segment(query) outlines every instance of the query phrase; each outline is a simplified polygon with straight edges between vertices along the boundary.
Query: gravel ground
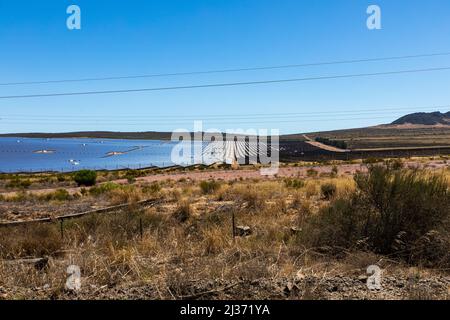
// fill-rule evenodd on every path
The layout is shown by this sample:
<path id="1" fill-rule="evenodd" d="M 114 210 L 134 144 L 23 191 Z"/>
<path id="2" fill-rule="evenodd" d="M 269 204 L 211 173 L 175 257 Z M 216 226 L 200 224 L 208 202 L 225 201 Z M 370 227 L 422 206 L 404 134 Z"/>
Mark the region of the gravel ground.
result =
<path id="1" fill-rule="evenodd" d="M 82 288 L 77 292 L 69 292 L 65 291 L 57 292 L 45 286 L 38 288 L 0 288 L 0 299 L 10 299 L 14 297 L 21 297 L 27 299 L 110 299 L 188 299 L 192 300 L 201 299 L 292 299 L 356 300 L 376 300 L 435 299 L 446 300 L 450 299 L 450 276 L 435 276 L 418 280 L 402 276 L 389 276 L 383 277 L 380 290 L 369 290 L 366 284 L 366 276 L 342 276 L 322 277 L 306 276 L 299 279 L 289 279 L 269 280 L 265 279 L 249 281 L 224 282 L 220 280 L 212 281 L 198 281 L 182 288 L 170 288 L 165 290 L 151 285 L 135 283 L 112 287 L 97 287 L 91 286 Z"/>

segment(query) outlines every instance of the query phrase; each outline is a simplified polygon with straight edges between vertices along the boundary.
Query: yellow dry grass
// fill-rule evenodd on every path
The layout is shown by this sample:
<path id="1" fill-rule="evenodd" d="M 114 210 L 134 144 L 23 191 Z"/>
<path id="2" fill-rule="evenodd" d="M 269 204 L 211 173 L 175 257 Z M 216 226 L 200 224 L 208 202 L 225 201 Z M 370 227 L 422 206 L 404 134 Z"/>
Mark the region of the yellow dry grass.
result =
<path id="1" fill-rule="evenodd" d="M 177 298 L 186 294 L 186 290 L 193 282 L 203 280 L 236 281 L 266 279 L 274 280 L 306 275 L 345 274 L 366 268 L 366 264 L 379 261 L 379 257 L 373 254 L 353 253 L 341 261 L 325 260 L 304 247 L 298 240 L 298 235 L 306 221 L 328 202 L 323 200 L 321 194 L 321 185 L 332 184 L 336 186 L 336 197 L 344 197 L 354 192 L 356 186 L 351 175 L 332 177 L 313 177 L 305 179 L 303 188 L 289 188 L 282 179 L 235 181 L 221 184 L 220 188 L 205 195 L 198 185 L 183 181 L 166 181 L 161 183 L 162 189 L 157 196 L 168 201 L 150 209 L 140 210 L 131 206 L 129 210 L 110 216 L 93 216 L 72 221 L 66 225 L 64 239 L 59 239 L 59 225 L 49 225 L 49 230 L 31 230 L 27 232 L 0 230 L 0 253 L 2 258 L 21 258 L 36 255 L 49 255 L 53 258 L 46 272 L 42 273 L 29 266 L 8 265 L 0 262 L 0 287 L 13 287 L 26 288 L 48 284 L 55 296 L 64 294 L 65 266 L 72 264 L 79 265 L 83 271 L 84 285 L 94 288 L 121 285 L 138 281 L 148 284 L 155 288 L 161 298 Z M 140 186 L 110 190 L 106 195 L 112 203 L 134 203 L 149 196 Z M 232 217 L 234 213 L 236 225 L 250 227 L 252 234 L 246 237 L 232 238 Z M 450 179 L 450 170 L 443 170 L 442 174 Z M 43 241 L 39 237 L 46 234 L 51 241 Z M 144 225 L 140 235 L 140 223 Z"/>

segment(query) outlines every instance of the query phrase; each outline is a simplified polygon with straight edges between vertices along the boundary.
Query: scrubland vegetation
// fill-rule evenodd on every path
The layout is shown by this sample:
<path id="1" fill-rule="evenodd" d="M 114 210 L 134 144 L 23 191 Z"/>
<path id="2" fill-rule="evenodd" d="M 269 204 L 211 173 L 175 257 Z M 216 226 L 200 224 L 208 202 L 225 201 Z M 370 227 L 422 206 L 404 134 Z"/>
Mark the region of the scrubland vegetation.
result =
<path id="1" fill-rule="evenodd" d="M 333 146 L 342 149 L 347 149 L 347 144 L 345 141 L 339 140 L 333 140 L 328 138 L 316 137 L 315 140 L 316 141 L 324 144 L 327 145 Z"/>
<path id="2" fill-rule="evenodd" d="M 213 179 L 197 182 L 187 178 L 150 183 L 137 183 L 131 178 L 124 184 L 108 182 L 85 188 L 72 195 L 63 189 L 35 197 L 32 201 L 49 202 L 62 205 L 84 201 L 99 202 L 108 205 L 128 203 L 127 207 L 111 213 L 89 215 L 59 223 L 32 224 L 0 229 L 0 295 L 9 298 L 154 298 L 168 299 L 189 298 L 291 298 L 295 299 L 348 298 L 448 298 L 450 258 L 450 185 L 448 169 L 433 171 L 406 168 L 398 163 L 385 162 L 380 164 L 367 164 L 370 168 L 353 176 L 343 173 L 336 165 L 327 176 L 311 168 L 305 177 L 262 179 L 238 179 L 227 182 Z M 385 281 L 395 288 L 382 292 L 370 292 L 364 285 L 366 268 L 374 263 L 389 271 L 393 278 Z M 81 267 L 82 289 L 78 292 L 65 290 L 66 268 L 73 264 Z M 421 286 L 421 280 L 430 276 L 439 278 L 437 287 Z M 158 199 L 157 203 L 146 207 L 138 206 L 137 202 L 144 199 Z M 30 258 L 44 258 L 44 265 L 19 262 Z M 27 199 L 9 198 L 0 201 L 22 202 Z M 27 193 L 18 193 L 16 197 L 27 197 Z"/>

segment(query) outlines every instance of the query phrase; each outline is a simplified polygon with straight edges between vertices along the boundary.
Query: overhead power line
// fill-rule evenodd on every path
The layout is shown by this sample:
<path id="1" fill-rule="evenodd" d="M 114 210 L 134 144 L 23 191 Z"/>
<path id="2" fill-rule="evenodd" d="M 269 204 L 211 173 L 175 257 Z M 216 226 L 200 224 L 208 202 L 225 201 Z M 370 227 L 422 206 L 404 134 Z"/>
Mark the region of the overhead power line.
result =
<path id="1" fill-rule="evenodd" d="M 76 79 L 44 80 L 34 81 L 10 82 L 0 83 L 0 86 L 28 85 L 41 84 L 63 83 L 78 82 L 85 82 L 98 81 L 117 80 L 136 79 L 145 78 L 166 77 L 196 75 L 209 74 L 229 73 L 249 71 L 271 70 L 278 69 L 284 69 L 308 67 L 330 65 L 349 64 L 371 62 L 375 62 L 395 60 L 400 60 L 431 57 L 445 56 L 449 56 L 450 52 L 443 52 L 441 53 L 434 53 L 411 55 L 396 56 L 375 58 L 356 59 L 350 60 L 342 60 L 311 63 L 295 64 L 272 66 L 267 66 L 244 68 L 225 69 L 217 70 L 198 71 L 169 73 L 149 74 L 119 76 L 97 77 L 80 78 Z"/>
<path id="2" fill-rule="evenodd" d="M 307 120 L 320 117 L 319 119 L 342 117 L 369 116 L 387 115 L 388 114 L 395 115 L 399 113 L 398 111 L 380 111 L 376 112 L 358 112 L 343 114 L 330 112 L 330 113 L 322 115 L 315 114 L 293 115 L 286 115 L 282 114 L 260 117 L 245 116 L 237 117 L 225 117 L 205 118 L 179 119 L 175 117 L 172 119 L 160 119 L 144 118 L 140 119 L 136 118 L 132 119 L 128 118 L 122 119 L 79 119 L 70 117 L 58 118 L 53 118 L 49 117 L 45 118 L 30 118 L 26 117 L 20 118 L 9 117 L 5 116 L 0 118 L 0 123 L 25 121 L 33 122 L 41 124 L 46 123 L 72 123 L 82 121 L 85 123 L 94 123 L 117 124 L 126 123 L 130 121 L 135 123 L 158 124 L 175 124 L 192 122 L 198 120 L 198 121 L 219 123 L 226 122 L 231 120 L 235 121 L 248 120 L 256 121 L 269 120 L 275 123 L 288 119 Z"/>
<path id="3" fill-rule="evenodd" d="M 33 98 L 53 97 L 70 96 L 92 95 L 105 94 L 132 93 L 160 91 L 176 90 L 221 87 L 243 86 L 281 83 L 298 82 L 320 80 L 340 79 L 364 77 L 370 77 L 388 75 L 408 74 L 450 70 L 450 67 L 440 67 L 436 68 L 417 69 L 393 71 L 369 73 L 350 74 L 342 75 L 323 76 L 287 79 L 268 80 L 258 81 L 238 82 L 194 85 L 178 86 L 149 88 L 127 89 L 96 91 L 71 92 L 39 94 L 19 95 L 0 96 L 0 99 L 10 99 Z"/>
<path id="4" fill-rule="evenodd" d="M 213 123 L 216 125 L 240 125 L 249 124 L 247 125 L 256 124 L 272 124 L 274 125 L 278 123 L 302 123 L 301 119 L 294 120 L 287 120 L 267 121 L 268 120 L 260 121 L 253 121 L 239 122 L 233 121 L 222 123 L 212 121 L 208 123 Z M 309 119 L 305 119 L 305 121 L 312 122 L 335 121 L 363 120 L 382 119 L 390 119 L 393 117 L 387 116 L 382 116 L 378 117 L 371 117 L 349 118 L 331 118 Z M 2 124 L 25 125 L 36 125 L 36 122 L 2 122 Z M 129 123 L 120 123 L 120 125 L 135 126 L 145 126 L 147 123 L 141 123 L 131 122 Z M 98 125 L 100 122 L 83 122 L 83 125 Z M 80 125 L 80 122 L 73 122 L 71 123 L 63 123 L 66 125 Z M 46 123 L 49 124 L 58 123 L 56 122 Z M 170 125 L 170 123 L 166 123 L 162 125 Z M 112 125 L 111 123 L 107 125 Z"/>
<path id="5" fill-rule="evenodd" d="M 406 109 L 385 109 L 381 108 L 376 110 L 372 110 L 324 112 L 298 113 L 275 113 L 258 116 L 248 115 L 240 115 L 217 117 L 206 117 L 198 116 L 194 118 L 185 118 L 174 116 L 171 118 L 162 118 L 158 119 L 153 117 L 127 118 L 119 117 L 115 119 L 89 119 L 89 117 L 85 117 L 81 119 L 74 116 L 53 117 L 49 116 L 41 116 L 35 117 L 23 116 L 19 117 L 5 116 L 0 117 L 0 123 L 6 124 L 19 123 L 32 123 L 41 124 L 50 123 L 79 124 L 82 120 L 84 125 L 90 123 L 95 124 L 127 124 L 131 123 L 136 124 L 185 124 L 196 120 L 208 123 L 240 123 L 240 121 L 251 121 L 252 123 L 267 122 L 277 123 L 287 120 L 293 121 L 326 120 L 338 119 L 340 117 L 346 117 L 347 120 L 354 119 L 361 119 L 361 116 L 366 116 L 372 118 L 379 116 L 395 115 Z M 439 107 L 420 107 L 419 111 L 435 110 L 445 108 L 450 108 L 450 106 L 441 106 Z M 413 112 L 414 108 L 408 108 L 409 112 Z"/>
<path id="6" fill-rule="evenodd" d="M 180 120 L 192 121 L 197 120 L 212 120 L 235 119 L 275 118 L 282 117 L 308 116 L 327 115 L 363 115 L 390 112 L 406 111 L 411 112 L 416 111 L 429 111 L 450 110 L 450 104 L 448 105 L 422 106 L 400 107 L 393 107 L 381 106 L 377 108 L 358 107 L 353 110 L 341 110 L 337 107 L 333 107 L 337 111 L 305 112 L 283 112 L 279 113 L 231 114 L 201 115 L 145 115 L 141 114 L 133 116 L 120 114 L 112 116 L 108 115 L 53 115 L 7 114 L 0 114 L 0 120 L 16 120 L 27 119 L 40 121 L 41 120 L 48 120 L 83 119 L 95 119 L 108 120 L 112 119 L 129 120 L 143 120 L 147 119 L 160 121 L 165 120 L 175 121 Z"/>

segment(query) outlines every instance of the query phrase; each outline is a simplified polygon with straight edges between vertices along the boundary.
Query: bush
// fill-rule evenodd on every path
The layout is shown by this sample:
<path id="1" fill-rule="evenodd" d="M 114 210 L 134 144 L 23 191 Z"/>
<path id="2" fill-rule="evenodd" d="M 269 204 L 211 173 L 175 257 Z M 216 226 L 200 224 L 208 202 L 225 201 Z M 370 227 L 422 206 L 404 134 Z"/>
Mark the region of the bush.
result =
<path id="1" fill-rule="evenodd" d="M 323 144 L 336 147 L 342 149 L 347 149 L 347 144 L 345 141 L 341 140 L 334 140 L 327 138 L 320 137 L 316 137 L 315 140 L 316 141 Z"/>
<path id="2" fill-rule="evenodd" d="M 130 184 L 134 184 L 132 183 L 136 182 L 136 178 L 139 177 L 139 172 L 136 170 L 127 170 L 124 176 L 124 178 L 126 178 L 128 183 Z"/>
<path id="3" fill-rule="evenodd" d="M 59 230 L 59 224 L 33 224 L 26 228 L 27 232 L 23 232 L 22 228 L 3 228 L 0 231 L 0 241 L 2 250 L 0 250 L 0 258 L 7 259 L 15 259 L 25 257 L 42 257 L 56 255 L 58 251 L 62 249 L 63 243 Z"/>
<path id="4" fill-rule="evenodd" d="M 213 193 L 219 189 L 220 187 L 220 183 L 215 181 L 216 180 L 212 180 L 210 181 L 203 181 L 200 183 L 200 187 L 203 193 L 205 194 L 209 194 Z"/>
<path id="5" fill-rule="evenodd" d="M 307 176 L 310 177 L 316 177 L 318 175 L 318 171 L 312 168 L 309 168 L 307 171 Z"/>
<path id="6" fill-rule="evenodd" d="M 51 201 L 49 200 L 64 201 L 72 199 L 68 191 L 64 189 L 57 189 L 55 192 L 47 194 L 43 196 L 44 200 Z"/>
<path id="7" fill-rule="evenodd" d="M 73 175 L 74 182 L 75 181 L 76 182 L 78 186 L 92 186 L 96 184 L 97 174 L 95 171 L 89 170 L 81 170 L 77 172 Z"/>
<path id="8" fill-rule="evenodd" d="M 238 196 L 241 200 L 242 201 L 246 203 L 247 208 L 253 211 L 261 211 L 265 208 L 266 204 L 265 198 L 266 199 L 267 199 L 258 189 L 248 187 L 239 191 L 239 195 Z"/>
<path id="9" fill-rule="evenodd" d="M 332 168 L 331 173 L 332 176 L 336 176 L 338 173 L 338 168 L 335 164 Z"/>
<path id="10" fill-rule="evenodd" d="M 137 202 L 141 201 L 143 198 L 142 190 L 132 185 L 126 185 L 118 188 L 116 188 L 112 190 L 108 193 L 108 197 L 112 205 L 117 205 L 126 203 L 130 204 L 134 204 Z"/>
<path id="11" fill-rule="evenodd" d="M 98 186 L 93 187 L 89 189 L 89 193 L 94 196 L 98 196 L 102 194 L 106 193 L 119 188 L 122 187 L 118 184 L 110 182 L 106 182 L 106 183 L 101 184 Z M 82 193 L 83 195 L 83 190 Z"/>
<path id="12" fill-rule="evenodd" d="M 303 180 L 297 179 L 290 179 L 288 178 L 284 180 L 285 186 L 289 188 L 299 189 L 304 187 L 305 184 Z"/>
<path id="13" fill-rule="evenodd" d="M 161 189 L 161 187 L 159 183 L 157 182 L 155 182 L 148 185 L 146 185 L 142 187 L 142 191 L 145 193 L 155 194 L 159 192 Z"/>
<path id="14" fill-rule="evenodd" d="M 332 198 L 335 194 L 337 189 L 336 185 L 332 183 L 324 183 L 326 184 L 321 185 L 321 191 L 324 198 L 324 199 L 328 200 Z"/>
<path id="15" fill-rule="evenodd" d="M 66 178 L 64 174 L 58 174 L 56 177 L 58 182 L 65 182 L 66 180 Z"/>
<path id="16" fill-rule="evenodd" d="M 395 254 L 402 257 L 411 262 L 418 260 L 411 259 L 419 252 L 419 243 L 424 241 L 428 243 L 437 237 L 431 237 L 429 233 L 446 235 L 446 239 L 440 238 L 441 244 L 449 245 L 450 196 L 447 181 L 443 176 L 429 175 L 419 171 L 395 170 L 379 166 L 369 167 L 369 173 L 356 175 L 357 192 L 347 198 L 336 199 L 327 207 L 321 210 L 319 214 L 311 218 L 307 224 L 305 236 L 305 240 L 311 239 L 314 246 L 327 246 L 349 248 L 354 248 L 362 244 L 376 253 L 385 254 Z"/>
<path id="17" fill-rule="evenodd" d="M 192 213 L 191 207 L 189 202 L 187 201 L 183 201 L 181 202 L 180 202 L 177 208 L 173 214 L 173 216 L 177 221 L 182 223 L 187 221 L 190 217 Z"/>
<path id="18" fill-rule="evenodd" d="M 401 159 L 395 159 L 393 160 L 389 160 L 385 161 L 386 167 L 393 170 L 398 170 L 402 169 L 404 165 Z"/>
<path id="19" fill-rule="evenodd" d="M 10 180 L 9 183 L 6 184 L 6 188 L 13 188 L 26 189 L 30 187 L 32 183 L 31 182 L 29 179 L 21 179 L 17 176 L 16 176 Z"/>

